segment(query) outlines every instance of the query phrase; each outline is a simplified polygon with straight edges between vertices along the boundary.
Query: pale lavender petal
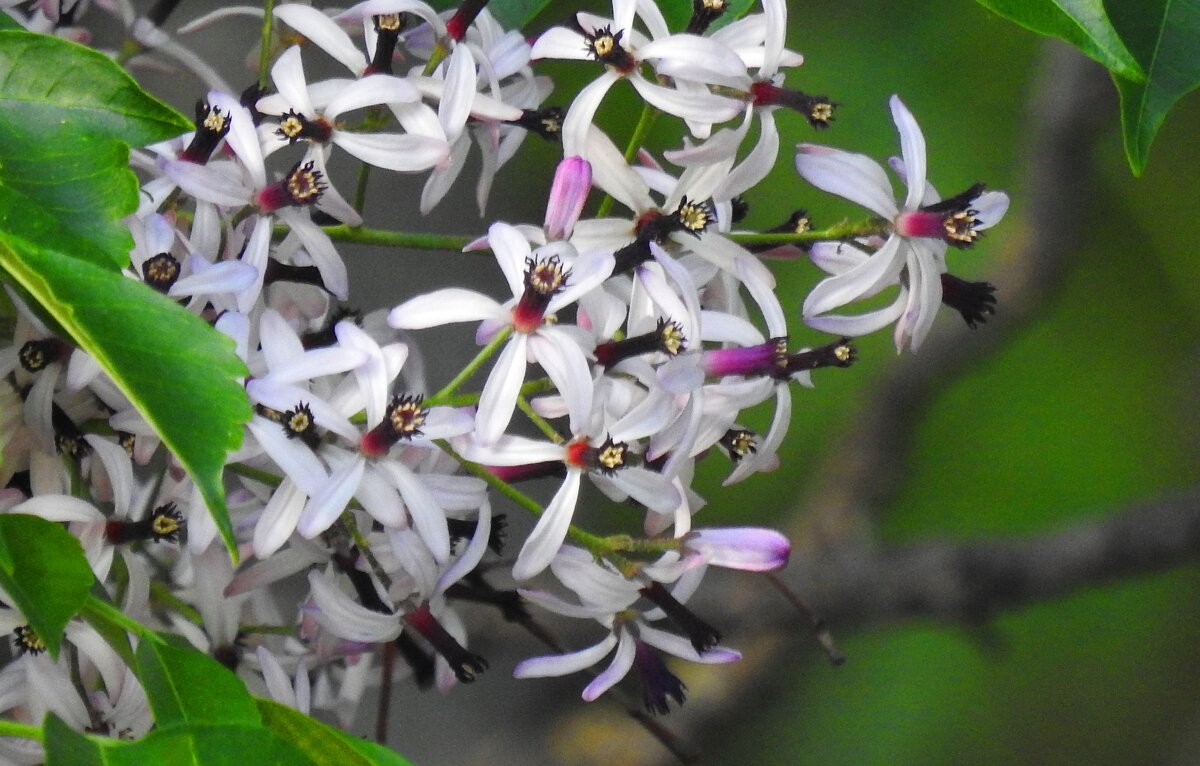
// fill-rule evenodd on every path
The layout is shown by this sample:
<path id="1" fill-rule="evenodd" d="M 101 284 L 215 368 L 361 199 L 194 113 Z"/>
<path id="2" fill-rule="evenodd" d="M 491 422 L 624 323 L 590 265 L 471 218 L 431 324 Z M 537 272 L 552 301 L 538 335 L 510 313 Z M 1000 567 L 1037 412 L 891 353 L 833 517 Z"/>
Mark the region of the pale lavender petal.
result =
<path id="1" fill-rule="evenodd" d="M 277 212 L 302 244 L 320 273 L 325 288 L 337 298 L 344 301 L 349 298 L 349 286 L 347 270 L 344 261 L 327 234 L 304 213 L 297 209 L 283 208 Z"/>
<path id="2" fill-rule="evenodd" d="M 117 516 L 126 516 L 129 512 L 134 483 L 131 458 L 121 445 L 95 434 L 86 434 L 84 437 L 103 466 L 112 488 L 113 504 Z"/>
<path id="3" fill-rule="evenodd" d="M 259 444 L 286 475 L 290 476 L 307 494 L 312 494 L 321 490 L 328 479 L 323 466 L 320 461 L 302 441 L 288 437 L 287 433 L 281 425 L 256 415 L 247 423 L 247 427 Z"/>
<path id="4" fill-rule="evenodd" d="M 413 528 L 420 536 L 435 560 L 440 564 L 444 564 L 448 561 L 450 553 L 450 539 L 445 514 L 438 504 L 433 494 L 415 473 L 402 463 L 395 461 L 384 461 L 378 465 L 398 489 L 408 508 Z"/>
<path id="5" fill-rule="evenodd" d="M 511 420 L 520 388 L 525 378 L 527 363 L 527 349 L 528 335 L 518 332 L 511 337 L 497 359 L 481 393 L 476 418 L 476 432 L 478 441 L 484 445 L 494 443 L 501 437 Z"/>
<path id="6" fill-rule="evenodd" d="M 632 498 L 653 511 L 660 513 L 665 513 L 675 510 L 681 499 L 678 492 L 667 476 L 638 466 L 631 466 L 617 472 L 611 477 L 611 481 Z"/>
<path id="7" fill-rule="evenodd" d="M 460 580 L 475 569 L 480 562 L 487 549 L 491 532 L 491 524 L 492 516 L 490 503 L 486 501 L 480 506 L 477 518 L 475 532 L 465 551 L 439 578 L 436 588 L 436 593 L 440 594 L 445 592 L 446 588 Z"/>
<path id="8" fill-rule="evenodd" d="M 636 642 L 627 631 L 621 631 L 617 650 L 610 665 L 593 679 L 583 691 L 582 698 L 586 701 L 593 701 L 621 680 L 632 667 L 636 652 Z"/>
<path id="9" fill-rule="evenodd" d="M 1010 202 L 1009 196 L 1005 192 L 995 191 L 986 191 L 975 200 L 972 206 L 977 212 L 979 223 L 974 227 L 978 230 L 987 229 L 999 222 L 1007 212 Z"/>
<path id="10" fill-rule="evenodd" d="M 739 660 L 742 656 L 739 652 L 724 647 L 718 646 L 701 653 L 697 652 L 687 638 L 644 625 L 640 625 L 640 637 L 646 643 L 672 655 L 694 662 L 709 664 L 721 664 Z"/>
<path id="11" fill-rule="evenodd" d="M 686 547 L 701 554 L 710 565 L 756 572 L 772 571 L 786 566 L 790 553 L 790 542 L 785 536 L 772 529 L 747 527 L 698 529 L 689 534 L 685 541 Z"/>
<path id="12" fill-rule="evenodd" d="M 248 204 L 251 198 L 251 190 L 235 178 L 215 167 L 179 160 L 161 160 L 160 168 L 186 193 L 198 199 L 223 207 L 238 207 Z"/>
<path id="13" fill-rule="evenodd" d="M 408 523 L 403 504 L 396 488 L 378 469 L 387 463 L 379 462 L 364 472 L 354 496 L 374 519 L 385 527 L 398 528 L 407 527 Z"/>
<path id="14" fill-rule="evenodd" d="M 621 76 L 607 68 L 602 75 L 582 89 L 575 97 L 564 119 L 562 130 L 562 145 L 565 156 L 583 156 L 595 165 L 597 160 L 588 152 L 588 134 L 591 129 L 596 110 L 606 93 Z"/>
<path id="15" fill-rule="evenodd" d="M 317 607 L 316 616 L 321 625 L 331 633 L 345 639 L 366 643 L 390 641 L 399 636 L 401 629 L 400 617 L 395 614 L 383 614 L 363 607 L 341 591 L 324 575 L 313 570 L 308 576 L 314 602 Z"/>
<path id="16" fill-rule="evenodd" d="M 611 274 L 615 264 L 612 254 L 608 252 L 591 252 L 580 256 L 572 265 L 571 275 L 563 289 L 552 297 L 547 307 L 547 313 L 551 314 L 574 302 L 587 293 L 599 287 Z"/>
<path id="17" fill-rule="evenodd" d="M 439 121 L 448 138 L 452 141 L 461 133 L 471 109 L 476 93 L 477 74 L 474 59 L 469 46 L 460 45 L 455 47 L 448 62 L 443 92 L 438 107 Z"/>
<path id="18" fill-rule="evenodd" d="M 548 441 L 530 439 L 525 437 L 505 435 L 489 444 L 484 444 L 473 440 L 455 444 L 456 449 L 467 460 L 485 465 L 500 466 L 516 466 L 563 459 L 563 447 Z"/>
<path id="19" fill-rule="evenodd" d="M 558 677 L 585 670 L 603 659 L 617 643 L 617 637 L 610 633 L 599 643 L 585 649 L 566 654 L 529 658 L 517 664 L 513 672 L 514 678 Z"/>
<path id="20" fill-rule="evenodd" d="M 684 119 L 709 124 L 716 122 L 722 122 L 735 118 L 742 110 L 742 102 L 730 98 L 709 93 L 687 92 L 655 84 L 639 76 L 631 76 L 630 82 L 645 101 L 664 111 Z"/>
<path id="21" fill-rule="evenodd" d="M 50 521 L 63 522 L 92 522 L 105 520 L 103 514 L 91 504 L 81 499 L 65 495 L 40 495 L 19 503 L 11 509 L 10 513 L 34 515 Z"/>

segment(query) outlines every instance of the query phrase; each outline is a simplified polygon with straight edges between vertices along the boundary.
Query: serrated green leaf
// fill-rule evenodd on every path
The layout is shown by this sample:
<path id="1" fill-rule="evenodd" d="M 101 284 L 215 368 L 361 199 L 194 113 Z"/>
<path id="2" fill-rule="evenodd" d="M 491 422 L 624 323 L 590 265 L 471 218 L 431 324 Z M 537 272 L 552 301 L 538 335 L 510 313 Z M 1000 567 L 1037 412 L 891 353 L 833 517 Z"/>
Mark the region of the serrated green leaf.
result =
<path id="1" fill-rule="evenodd" d="M 161 729 L 183 724 L 235 724 L 259 726 L 261 720 L 253 699 L 239 678 L 215 660 L 185 644 L 177 645 L 167 642 L 141 641 L 136 652 L 138 676 L 144 687 L 157 724 Z"/>
<path id="2" fill-rule="evenodd" d="M 1145 75 L 1138 62 L 1126 47 L 1108 17 L 1102 0 L 977 0 L 980 4 L 997 14 L 1035 32 L 1060 39 L 1076 47 L 1114 73 L 1135 81 L 1144 80 Z"/>
<path id="3" fill-rule="evenodd" d="M 1121 99 L 1121 118 L 1126 153 L 1135 176 L 1144 169 L 1152 142 L 1167 113 L 1181 97 L 1200 85 L 1200 0 L 1108 0 L 1107 5 L 1112 22 L 1147 75 L 1144 84 L 1119 77 L 1115 78 Z"/>
<path id="4" fill-rule="evenodd" d="M 264 725 L 294 744 L 318 766 L 412 766 L 409 761 L 388 748 L 353 736 L 301 713 L 293 709 L 270 700 L 255 699 Z"/>
<path id="5" fill-rule="evenodd" d="M 192 127 L 180 114 L 146 93 L 110 58 L 85 47 L 51 36 L 9 30 L 0 32 L 0 184 L 10 192 L 0 207 L 0 227 L 12 228 L 30 205 L 37 205 L 54 225 L 39 242 L 117 270 L 127 264 L 132 239 L 120 219 L 137 207 L 137 180 L 127 165 L 129 145 L 141 145 L 173 137 Z M 79 240 L 92 246 L 79 246 Z"/>
<path id="6" fill-rule="evenodd" d="M 258 766 L 319 766 L 295 745 L 271 731 L 260 726 L 227 724 L 221 725 L 184 725 L 164 730 L 158 729 L 139 741 L 127 742 L 84 735 L 72 729 L 52 714 L 48 714 L 45 725 L 46 766 L 144 766 L 149 763 L 158 766 L 245 766 L 248 762 Z"/>
<path id="7" fill-rule="evenodd" d="M 45 644 L 52 657 L 57 656 L 66 624 L 78 611 L 83 604 L 91 587 L 94 577 L 78 540 L 59 524 L 26 514 L 1 514 L 0 519 L 0 546 L 6 551 L 5 560 L 0 568 L 0 583 L 33 630 Z"/>
<path id="8" fill-rule="evenodd" d="M 232 556 L 236 557 L 236 545 L 224 499 L 222 472 L 226 454 L 241 444 L 242 426 L 251 416 L 248 400 L 238 379 L 247 373 L 230 340 L 169 299 L 135 281 L 85 261 L 42 247 L 0 226 L 0 267 L 44 308 L 81 348 L 90 353 L 153 427 L 195 481 Z M 50 226 L 40 209 L 25 209 L 21 234 Z M 0 186 L 0 209 L 9 191 Z"/>

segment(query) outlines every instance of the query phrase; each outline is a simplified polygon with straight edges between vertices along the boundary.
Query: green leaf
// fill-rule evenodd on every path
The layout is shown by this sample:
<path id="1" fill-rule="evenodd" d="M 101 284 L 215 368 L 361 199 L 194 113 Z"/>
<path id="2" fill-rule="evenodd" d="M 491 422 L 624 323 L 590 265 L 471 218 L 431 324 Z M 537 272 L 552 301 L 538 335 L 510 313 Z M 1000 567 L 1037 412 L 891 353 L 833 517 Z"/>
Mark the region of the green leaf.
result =
<path id="1" fill-rule="evenodd" d="M 1134 81 L 1143 81 L 1145 76 L 1138 62 L 1126 47 L 1107 16 L 1102 0 L 977 0 L 980 4 L 997 14 L 1035 32 L 1060 39 L 1072 45 L 1116 74 Z"/>
<path id="2" fill-rule="evenodd" d="M 78 540 L 61 525 L 35 516 L 20 514 L 2 514 L 0 522 L 0 583 L 33 630 L 45 644 L 52 657 L 57 657 L 65 626 L 83 604 L 91 587 L 94 577 Z"/>
<path id="3" fill-rule="evenodd" d="M 487 6 L 493 16 L 507 29 L 521 29 L 531 21 L 549 5 L 550 0 L 494 0 Z"/>
<path id="4" fill-rule="evenodd" d="M 267 699 L 255 699 L 264 725 L 294 744 L 318 766 L 411 766 L 410 762 L 387 748 L 348 734 L 334 727 L 325 724 L 282 704 Z"/>
<path id="5" fill-rule="evenodd" d="M 103 766 L 106 762 L 101 746 L 83 734 L 74 730 L 53 713 L 48 713 L 43 725 L 46 766 Z"/>
<path id="6" fill-rule="evenodd" d="M 1142 84 L 1119 77 L 1115 79 L 1121 98 L 1121 118 L 1126 154 L 1135 175 L 1140 175 L 1145 166 L 1152 142 L 1167 113 L 1181 97 L 1200 84 L 1200 0 L 1108 0 L 1109 15 L 1131 51 L 1145 70 L 1146 80 Z"/>
<path id="7" fill-rule="evenodd" d="M 115 268 L 127 265 L 132 239 L 120 219 L 137 209 L 137 179 L 127 165 L 127 144 L 140 145 L 170 138 L 192 128 L 184 117 L 145 92 L 111 59 L 91 49 L 51 36 L 8 30 L 0 32 L 0 182 L 10 193 L 0 208 L 0 226 L 9 229 L 30 205 L 37 205 L 54 225 L 45 239 L 67 253 Z M 79 239 L 93 246 L 79 247 Z M 75 238 L 55 236 L 61 232 Z"/>
<path id="8" fill-rule="evenodd" d="M 144 766 L 149 763 L 158 766 L 245 766 L 248 762 L 258 766 L 319 766 L 295 745 L 271 731 L 260 726 L 227 724 L 221 725 L 184 725 L 164 730 L 158 729 L 135 743 L 83 735 L 71 729 L 52 714 L 48 714 L 45 727 L 46 766 Z"/>
<path id="9" fill-rule="evenodd" d="M 221 723 L 260 725 L 261 720 L 253 699 L 239 678 L 215 660 L 188 645 L 142 640 L 136 651 L 138 676 L 144 687 L 158 727 L 165 728 L 180 724 Z"/>
<path id="10" fill-rule="evenodd" d="M 21 30 L 22 28 L 15 19 L 0 10 L 0 31 L 7 30 Z"/>
<path id="11" fill-rule="evenodd" d="M 140 283 L 85 261 L 39 246 L 24 237 L 52 225 L 38 208 L 25 209 L 20 233 L 0 228 L 0 266 L 70 335 L 73 341 L 93 356 L 157 432 L 197 484 L 231 554 L 236 558 L 235 540 L 225 504 L 221 476 L 226 454 L 240 445 L 243 425 L 251 415 L 249 404 L 238 378 L 247 372 L 233 351 L 233 342 L 178 305 Z M 0 210 L 11 192 L 0 185 Z"/>
<path id="12" fill-rule="evenodd" d="M 658 4 L 670 30 L 681 31 L 685 30 L 693 14 L 693 5 L 692 0 L 661 0 Z M 728 0 L 725 13 L 710 25 L 709 31 L 718 29 L 744 16 L 755 4 L 755 0 Z"/>

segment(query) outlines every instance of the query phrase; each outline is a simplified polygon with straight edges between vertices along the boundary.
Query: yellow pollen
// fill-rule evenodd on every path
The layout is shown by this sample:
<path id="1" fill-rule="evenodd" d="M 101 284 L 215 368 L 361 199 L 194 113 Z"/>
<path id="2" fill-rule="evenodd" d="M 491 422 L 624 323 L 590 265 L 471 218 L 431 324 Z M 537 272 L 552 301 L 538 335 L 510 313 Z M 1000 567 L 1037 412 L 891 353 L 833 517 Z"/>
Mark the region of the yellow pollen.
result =
<path id="1" fill-rule="evenodd" d="M 546 118 L 541 121 L 544 131 L 548 133 L 557 133 L 561 131 L 561 123 L 556 119 L 550 118 Z"/>
<path id="2" fill-rule="evenodd" d="M 713 11 L 724 11 L 726 5 L 724 0 L 704 0 L 703 5 L 706 10 Z"/>
<path id="3" fill-rule="evenodd" d="M 149 281 L 157 283 L 169 282 L 173 280 L 177 277 L 179 270 L 178 264 L 173 257 L 166 254 L 161 254 L 160 256 L 150 259 L 147 263 L 147 271 L 146 275 Z"/>
<path id="4" fill-rule="evenodd" d="M 177 534 L 180 528 L 178 521 L 169 515 L 163 514 L 155 517 L 152 522 L 152 530 L 154 534 L 160 537 L 167 537 Z"/>
<path id="5" fill-rule="evenodd" d="M 565 276 L 559 262 L 555 260 L 542 263 L 531 274 L 530 283 L 534 290 L 542 294 L 552 293 L 559 289 L 565 282 Z"/>
<path id="6" fill-rule="evenodd" d="M 804 233 L 811 230 L 811 221 L 806 217 L 802 217 L 797 220 L 793 230 L 794 233 L 799 234 Z"/>
<path id="7" fill-rule="evenodd" d="M 395 408 L 392 412 L 390 417 L 393 429 L 400 433 L 414 433 L 425 423 L 426 413 L 417 403 L 407 402 Z"/>
<path id="8" fill-rule="evenodd" d="M 686 205 L 679 208 L 678 215 L 680 220 L 684 227 L 693 232 L 704 230 L 710 222 L 708 213 L 703 207 L 692 205 Z"/>
<path id="9" fill-rule="evenodd" d="M 301 169 L 289 176 L 287 183 L 287 189 L 290 196 L 298 202 L 306 202 L 319 196 L 321 192 L 316 175 L 311 171 Z"/>
<path id="10" fill-rule="evenodd" d="M 979 221 L 971 210 L 957 211 L 944 219 L 943 224 L 946 235 L 949 239 L 967 244 L 973 243 L 979 235 L 975 228 Z"/>
<path id="11" fill-rule="evenodd" d="M 287 424 L 289 429 L 295 433 L 301 433 L 308 430 L 312 426 L 312 422 L 307 413 L 302 411 L 292 415 Z"/>
<path id="12" fill-rule="evenodd" d="M 834 355 L 839 362 L 846 362 L 852 359 L 853 355 L 853 349 L 847 345 L 839 345 L 834 350 Z"/>
<path id="13" fill-rule="evenodd" d="M 744 456 L 755 452 L 756 447 L 754 435 L 747 431 L 740 431 L 733 438 L 730 445 L 730 449 L 737 455 Z"/>
<path id="14" fill-rule="evenodd" d="M 279 129 L 285 137 L 292 139 L 297 138 L 302 133 L 304 126 L 303 122 L 295 116 L 289 116 L 280 123 Z"/>
<path id="15" fill-rule="evenodd" d="M 18 642 L 24 650 L 34 654 L 40 653 L 46 651 L 46 646 L 44 642 L 34 631 L 29 625 L 23 625 L 16 628 L 14 632 Z"/>
<path id="16" fill-rule="evenodd" d="M 223 132 L 227 123 L 226 117 L 222 115 L 219 109 L 213 108 L 205 118 L 202 124 L 205 129 L 215 132 Z"/>
<path id="17" fill-rule="evenodd" d="M 685 338 L 678 324 L 673 322 L 668 324 L 664 327 L 661 335 L 663 350 L 669 355 L 674 356 L 680 353 L 684 346 L 685 342 Z"/>
<path id="18" fill-rule="evenodd" d="M 45 356 L 40 349 L 31 346 L 21 351 L 21 357 L 25 367 L 33 372 L 41 369 L 47 364 Z"/>
<path id="19" fill-rule="evenodd" d="M 833 108 L 832 104 L 826 103 L 818 103 L 811 109 L 811 117 L 814 121 L 823 123 L 828 122 L 833 118 Z"/>
<path id="20" fill-rule="evenodd" d="M 606 447 L 599 452 L 597 460 L 600 466 L 609 470 L 615 470 L 623 466 L 624 460 L 625 444 L 615 444 Z"/>
<path id="21" fill-rule="evenodd" d="M 603 58 L 612 53 L 616 45 L 614 38 L 610 35 L 605 35 L 594 40 L 592 44 L 592 50 L 598 58 Z"/>
<path id="22" fill-rule="evenodd" d="M 378 29 L 388 31 L 398 31 L 401 27 L 399 14 L 395 13 L 391 14 L 384 14 L 377 17 Z"/>

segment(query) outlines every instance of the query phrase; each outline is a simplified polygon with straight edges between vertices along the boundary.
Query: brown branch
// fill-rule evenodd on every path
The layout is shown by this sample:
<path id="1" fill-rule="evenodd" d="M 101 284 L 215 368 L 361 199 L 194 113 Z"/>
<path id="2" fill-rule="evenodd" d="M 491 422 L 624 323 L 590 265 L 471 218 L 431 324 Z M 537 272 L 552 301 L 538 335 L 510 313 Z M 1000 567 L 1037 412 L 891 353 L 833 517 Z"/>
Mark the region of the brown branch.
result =
<path id="1" fill-rule="evenodd" d="M 1131 577 L 1163 571 L 1200 559 L 1200 487 L 1187 493 L 1152 502 L 1142 502 L 1100 519 L 1088 519 L 1058 531 L 1030 537 L 931 542 L 877 549 L 851 544 L 797 559 L 781 576 L 806 604 L 838 629 L 887 623 L 918 617 L 931 617 L 951 621 L 982 622 L 1000 611 L 1046 600 Z M 778 595 L 764 587 L 756 598 L 759 608 L 750 610 L 773 615 L 776 626 L 782 624 Z M 792 612 L 789 622 L 794 626 L 801 616 Z"/>

